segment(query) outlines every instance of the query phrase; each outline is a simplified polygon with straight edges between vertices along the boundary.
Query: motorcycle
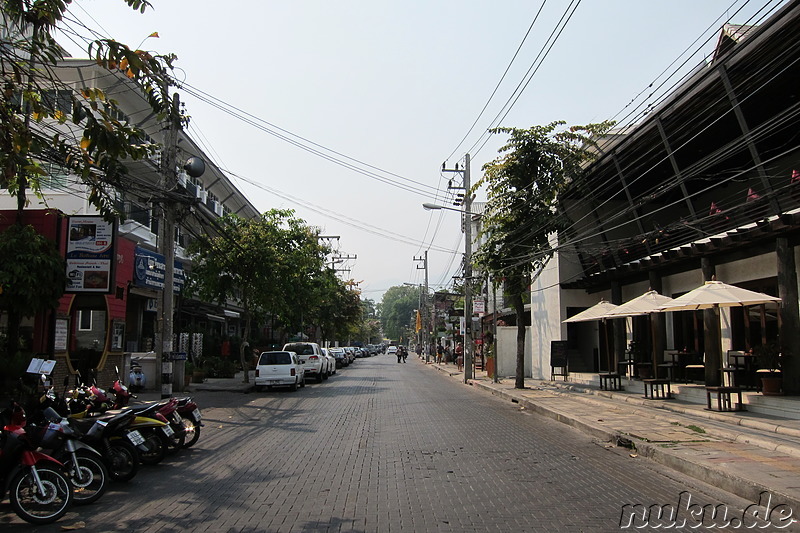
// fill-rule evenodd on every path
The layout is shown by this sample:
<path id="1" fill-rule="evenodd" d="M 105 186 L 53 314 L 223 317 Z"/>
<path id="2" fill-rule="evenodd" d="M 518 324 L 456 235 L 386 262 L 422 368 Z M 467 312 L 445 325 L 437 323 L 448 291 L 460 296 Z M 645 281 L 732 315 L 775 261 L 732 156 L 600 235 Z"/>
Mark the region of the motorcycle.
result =
<path id="1" fill-rule="evenodd" d="M 95 448 L 101 453 L 111 479 L 118 481 L 129 481 L 137 474 L 139 462 L 139 449 L 146 452 L 145 438 L 139 431 L 129 429 L 137 414 L 129 410 L 92 418 L 71 418 L 71 422 L 83 433 L 82 441 Z"/>
<path id="2" fill-rule="evenodd" d="M 8 491 L 11 505 L 18 516 L 29 523 L 38 524 L 46 524 L 58 520 L 68 511 L 74 500 L 74 495 L 68 476 L 64 473 L 62 464 L 54 458 L 35 450 L 25 429 L 26 423 L 25 413 L 21 406 L 15 403 L 3 413 L 5 422 L 0 439 L 0 497 Z"/>
<path id="3" fill-rule="evenodd" d="M 138 430 L 144 438 L 143 446 L 147 448 L 139 454 L 141 463 L 150 465 L 159 463 L 165 458 L 167 450 L 173 445 L 173 439 L 175 432 L 169 421 L 159 410 L 164 409 L 167 402 L 161 402 L 132 407 L 122 412 L 132 412 L 136 416 L 130 425 L 131 429 Z"/>

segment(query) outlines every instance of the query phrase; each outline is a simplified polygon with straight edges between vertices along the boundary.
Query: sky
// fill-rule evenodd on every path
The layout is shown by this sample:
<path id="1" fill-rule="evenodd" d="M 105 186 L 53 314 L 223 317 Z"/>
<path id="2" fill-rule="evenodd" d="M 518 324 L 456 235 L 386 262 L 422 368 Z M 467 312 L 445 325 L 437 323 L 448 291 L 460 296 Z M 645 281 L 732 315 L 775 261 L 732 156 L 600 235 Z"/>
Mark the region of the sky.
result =
<path id="1" fill-rule="evenodd" d="M 428 251 L 428 280 L 432 290 L 447 287 L 459 270 L 464 245 L 458 212 L 423 210 L 422 203 L 453 204 L 446 182 L 461 175 L 441 173 L 442 163 L 463 168 L 464 155 L 470 152 L 472 183 L 480 179 L 482 166 L 496 158 L 505 137 L 485 133 L 496 126 L 525 128 L 558 120 L 571 125 L 614 119 L 623 124 L 637 120 L 642 109 L 657 100 L 678 78 L 710 56 L 723 23 L 746 24 L 784 4 L 785 0 L 502 0 L 493 2 L 473 0 L 238 0 L 231 3 L 207 0 L 152 0 L 144 15 L 129 8 L 123 0 L 73 0 L 69 16 L 98 33 L 137 48 L 177 55 L 178 78 L 188 86 L 178 90 L 191 118 L 189 133 L 259 211 L 289 207 L 324 235 L 340 236 L 335 243 L 340 255 L 355 257 L 337 265 L 343 278 L 358 281 L 364 297 L 378 301 L 390 286 L 424 283 L 422 261 L 414 261 Z M 58 39 L 73 57 L 87 57 L 86 44 L 73 37 Z M 70 21 L 67 27 L 88 37 L 89 32 Z M 237 117 L 218 108 L 235 109 Z"/>

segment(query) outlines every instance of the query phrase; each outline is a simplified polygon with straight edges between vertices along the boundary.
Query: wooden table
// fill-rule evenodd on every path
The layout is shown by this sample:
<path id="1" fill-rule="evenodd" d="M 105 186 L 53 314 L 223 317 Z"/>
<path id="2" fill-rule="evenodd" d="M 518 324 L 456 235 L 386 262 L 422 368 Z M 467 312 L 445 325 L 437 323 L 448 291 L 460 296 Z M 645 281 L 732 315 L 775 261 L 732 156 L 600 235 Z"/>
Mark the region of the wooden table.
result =
<path id="1" fill-rule="evenodd" d="M 643 379 L 644 389 L 644 397 L 647 399 L 662 400 L 672 399 L 670 380 L 666 379 Z"/>
<path id="2" fill-rule="evenodd" d="M 737 387 L 727 387 L 722 386 L 718 387 L 706 387 L 707 397 L 707 409 L 712 411 L 712 395 L 716 395 L 716 411 L 732 412 L 745 410 L 742 400 L 742 395 L 741 388 Z M 733 405 L 731 398 L 731 394 L 737 394 L 737 402 Z"/>
<path id="3" fill-rule="evenodd" d="M 609 390 L 618 391 L 622 390 L 621 382 L 621 378 L 620 374 L 616 373 L 599 373 L 600 383 L 600 390 Z"/>

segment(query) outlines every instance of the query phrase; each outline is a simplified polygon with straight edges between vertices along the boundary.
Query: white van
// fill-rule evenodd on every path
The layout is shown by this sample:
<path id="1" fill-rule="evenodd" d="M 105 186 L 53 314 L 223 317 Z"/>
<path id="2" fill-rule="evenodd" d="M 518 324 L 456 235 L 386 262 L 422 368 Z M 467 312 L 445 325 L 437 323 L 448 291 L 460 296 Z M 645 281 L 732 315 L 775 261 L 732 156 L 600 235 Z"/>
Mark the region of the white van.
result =
<path id="1" fill-rule="evenodd" d="M 293 392 L 299 387 L 305 387 L 305 374 L 303 366 L 295 353 L 288 351 L 271 351 L 262 353 L 259 358 L 255 376 L 255 384 L 256 390 L 261 390 L 265 387 L 269 388 L 273 386 L 288 386 Z"/>

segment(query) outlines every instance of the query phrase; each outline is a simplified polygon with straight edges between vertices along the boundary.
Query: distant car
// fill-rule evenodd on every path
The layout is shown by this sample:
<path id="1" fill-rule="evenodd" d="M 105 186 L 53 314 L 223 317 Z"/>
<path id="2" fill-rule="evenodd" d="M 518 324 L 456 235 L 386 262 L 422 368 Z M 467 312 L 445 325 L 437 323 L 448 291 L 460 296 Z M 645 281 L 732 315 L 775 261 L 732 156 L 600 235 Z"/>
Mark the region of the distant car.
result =
<path id="1" fill-rule="evenodd" d="M 293 391 L 305 386 L 305 374 L 304 369 L 297 355 L 290 351 L 271 351 L 262 353 L 259 358 L 255 374 L 255 384 L 256 390 L 261 390 L 265 387 L 269 388 L 273 386 L 287 386 Z"/>
<path id="2" fill-rule="evenodd" d="M 318 383 L 328 378 L 329 372 L 329 365 L 328 360 L 317 343 L 305 342 L 293 342 L 284 345 L 283 351 L 290 351 L 296 354 L 304 368 L 305 374 L 307 379 L 312 377 L 316 378 Z"/>
<path id="3" fill-rule="evenodd" d="M 336 362 L 336 368 L 342 368 L 347 366 L 351 363 L 349 357 L 343 348 L 329 348 L 328 353 L 334 357 Z"/>
<path id="4" fill-rule="evenodd" d="M 387 350 L 387 354 L 396 354 L 397 352 L 397 346 L 389 346 Z"/>

